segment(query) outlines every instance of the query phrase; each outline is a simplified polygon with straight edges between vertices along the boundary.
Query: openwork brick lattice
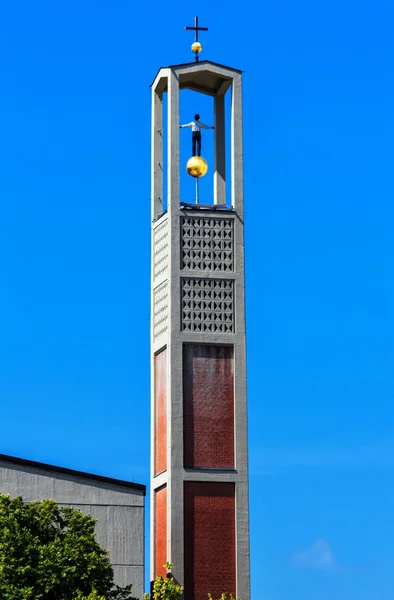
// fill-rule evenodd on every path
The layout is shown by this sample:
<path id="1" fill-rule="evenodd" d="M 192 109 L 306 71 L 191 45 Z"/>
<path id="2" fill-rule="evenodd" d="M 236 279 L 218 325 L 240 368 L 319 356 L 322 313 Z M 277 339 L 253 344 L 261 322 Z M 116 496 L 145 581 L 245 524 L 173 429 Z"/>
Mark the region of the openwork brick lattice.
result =
<path id="1" fill-rule="evenodd" d="M 163 278 L 167 276 L 168 266 L 168 255 L 169 251 L 168 242 L 169 236 L 168 219 L 166 219 L 156 227 L 154 231 L 154 277 L 155 281 Z"/>
<path id="2" fill-rule="evenodd" d="M 168 326 L 168 280 L 166 280 L 154 289 L 154 311 L 153 328 L 154 338 L 156 339 L 162 335 L 166 334 Z"/>
<path id="3" fill-rule="evenodd" d="M 198 278 L 182 278 L 182 330 L 193 332 L 234 333 L 234 284 L 233 280 Z"/>
<path id="4" fill-rule="evenodd" d="M 234 269 L 234 223 L 233 219 L 200 218 L 184 217 L 182 220 L 182 246 L 181 250 L 182 264 L 182 269 L 195 270 L 207 270 L 219 272 L 232 272 Z"/>

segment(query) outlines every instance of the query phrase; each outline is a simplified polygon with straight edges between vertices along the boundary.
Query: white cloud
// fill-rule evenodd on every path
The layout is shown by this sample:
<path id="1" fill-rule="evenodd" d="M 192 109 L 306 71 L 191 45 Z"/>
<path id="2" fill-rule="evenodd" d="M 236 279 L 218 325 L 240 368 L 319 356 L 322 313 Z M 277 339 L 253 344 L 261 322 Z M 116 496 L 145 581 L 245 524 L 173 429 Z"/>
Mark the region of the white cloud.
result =
<path id="1" fill-rule="evenodd" d="M 298 553 L 294 554 L 293 558 L 293 562 L 300 567 L 331 571 L 335 569 L 335 563 L 332 551 L 327 541 L 323 539 L 317 539 L 310 547 Z"/>

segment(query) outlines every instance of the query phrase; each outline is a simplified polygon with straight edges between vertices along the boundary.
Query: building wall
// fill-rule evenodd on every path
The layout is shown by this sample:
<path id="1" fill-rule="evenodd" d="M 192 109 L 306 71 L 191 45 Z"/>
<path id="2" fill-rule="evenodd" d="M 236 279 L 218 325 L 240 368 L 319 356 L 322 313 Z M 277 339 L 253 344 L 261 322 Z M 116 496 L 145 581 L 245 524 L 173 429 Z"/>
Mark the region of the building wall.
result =
<path id="1" fill-rule="evenodd" d="M 0 492 L 14 497 L 20 495 L 28 502 L 50 498 L 55 500 L 59 505 L 76 508 L 98 520 L 96 527 L 97 539 L 102 546 L 110 552 L 110 559 L 114 569 L 116 583 L 122 586 L 132 582 L 133 594 L 138 598 L 142 598 L 144 590 L 144 494 L 140 491 L 61 474 L 45 472 L 39 469 L 17 466 L 0 460 Z"/>

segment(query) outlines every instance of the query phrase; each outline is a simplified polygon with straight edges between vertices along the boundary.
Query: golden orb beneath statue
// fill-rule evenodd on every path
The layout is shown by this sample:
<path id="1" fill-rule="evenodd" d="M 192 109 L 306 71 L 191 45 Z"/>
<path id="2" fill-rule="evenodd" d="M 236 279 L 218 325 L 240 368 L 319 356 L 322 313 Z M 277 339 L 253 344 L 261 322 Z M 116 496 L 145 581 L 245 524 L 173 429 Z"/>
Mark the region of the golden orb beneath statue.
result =
<path id="1" fill-rule="evenodd" d="M 199 42 L 194 42 L 191 47 L 192 52 L 196 53 L 200 53 L 202 50 L 203 49 L 201 43 Z"/>
<path id="2" fill-rule="evenodd" d="M 192 156 L 188 161 L 186 165 L 186 169 L 189 175 L 195 178 L 199 178 L 204 176 L 208 170 L 208 164 L 204 158 L 196 156 Z"/>

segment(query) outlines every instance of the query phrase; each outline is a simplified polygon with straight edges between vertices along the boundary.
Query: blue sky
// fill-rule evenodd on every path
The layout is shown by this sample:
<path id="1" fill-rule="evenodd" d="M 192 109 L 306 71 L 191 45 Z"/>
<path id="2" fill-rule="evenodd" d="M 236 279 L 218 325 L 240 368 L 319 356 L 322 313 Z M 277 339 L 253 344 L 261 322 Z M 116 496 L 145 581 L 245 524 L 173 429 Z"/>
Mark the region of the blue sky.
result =
<path id="1" fill-rule="evenodd" d="M 243 3 L 198 3 L 200 22 L 211 30 L 202 36 L 205 58 L 244 69 L 244 109 L 250 467 L 253 596 L 273 600 L 390 600 L 394 592 L 394 323 L 393 226 L 394 52 L 392 3 L 346 0 L 258 3 L 247 0 Z M 0 452 L 146 483 L 149 478 L 150 84 L 159 66 L 189 61 L 191 36 L 182 29 L 193 22 L 195 9 L 182 3 L 134 3 L 118 0 L 53 2 L 21 0 L 4 4 L 0 26 L 0 266 L 2 436 Z M 187 96 L 181 107 L 181 120 L 188 120 L 195 111 L 195 99 Z M 211 107 L 207 102 L 198 106 L 209 123 Z M 189 133 L 182 132 L 182 152 L 186 157 Z M 204 140 L 208 154 L 212 140 L 208 131 Z"/>

